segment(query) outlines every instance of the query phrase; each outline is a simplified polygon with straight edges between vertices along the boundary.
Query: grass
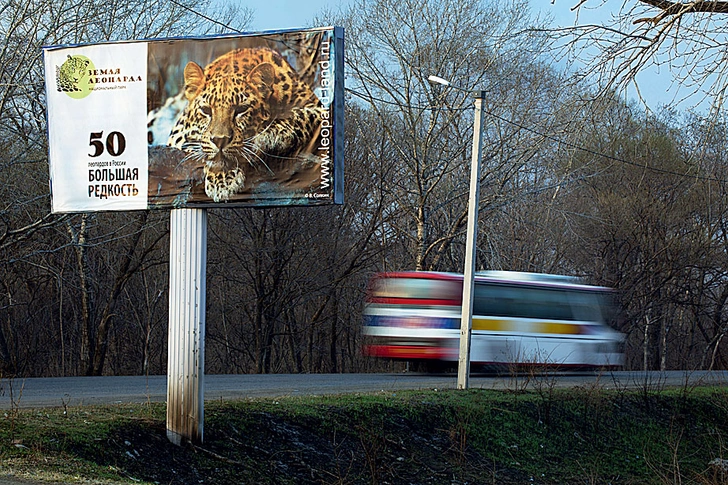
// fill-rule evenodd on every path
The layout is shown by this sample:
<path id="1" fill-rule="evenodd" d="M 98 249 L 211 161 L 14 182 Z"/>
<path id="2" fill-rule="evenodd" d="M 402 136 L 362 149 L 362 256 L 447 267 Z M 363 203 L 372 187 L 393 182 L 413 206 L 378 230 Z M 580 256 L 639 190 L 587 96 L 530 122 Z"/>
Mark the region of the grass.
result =
<path id="1" fill-rule="evenodd" d="M 469 390 L 386 392 L 373 394 L 267 399 L 206 403 L 205 445 L 176 447 L 166 440 L 164 404 L 126 405 L 29 410 L 15 409 L 0 417 L 0 474 L 30 479 L 76 483 L 209 484 L 463 484 L 467 483 L 520 484 L 728 484 L 728 474 L 708 465 L 712 460 L 728 458 L 728 389 L 705 387 L 645 392 L 592 387 L 544 392 Z"/>

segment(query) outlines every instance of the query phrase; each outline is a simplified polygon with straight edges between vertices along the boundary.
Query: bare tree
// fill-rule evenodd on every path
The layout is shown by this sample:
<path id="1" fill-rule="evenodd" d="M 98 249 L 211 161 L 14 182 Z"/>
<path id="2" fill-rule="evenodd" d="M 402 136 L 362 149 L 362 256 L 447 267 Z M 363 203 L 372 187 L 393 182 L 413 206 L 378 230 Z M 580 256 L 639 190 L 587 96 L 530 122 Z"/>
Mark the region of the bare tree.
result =
<path id="1" fill-rule="evenodd" d="M 725 16 L 728 11 L 728 2 L 707 0 L 689 1 L 644 0 L 626 1 L 615 11 L 612 3 L 601 0 L 573 0 L 573 9 L 577 15 L 575 25 L 551 32 L 559 41 L 563 57 L 579 63 L 579 73 L 596 80 L 602 92 L 633 87 L 638 97 L 642 99 L 642 93 L 651 87 L 641 85 L 639 74 L 648 70 L 659 71 L 660 75 L 673 77 L 670 89 L 674 93 L 673 102 L 691 106 L 707 105 L 717 114 L 723 106 L 728 85 L 728 72 L 724 60 L 725 45 L 728 40 Z M 598 24 L 580 24 L 579 13 L 585 9 L 595 9 L 603 14 L 604 21 Z"/>
<path id="2" fill-rule="evenodd" d="M 462 242 L 467 212 L 466 199 L 472 140 L 472 90 L 486 90 L 487 129 L 481 185 L 483 209 L 512 196 L 510 181 L 531 161 L 539 143 L 534 133 L 520 129 L 523 123 L 533 123 L 534 112 L 547 119 L 547 104 L 559 96 L 555 89 L 544 97 L 544 87 L 550 77 L 549 70 L 534 62 L 534 58 L 544 47 L 539 36 L 520 37 L 515 34 L 527 26 L 527 2 L 490 2 L 475 0 L 448 2 L 434 0 L 425 2 L 376 0 L 358 2 L 350 8 L 342 22 L 347 30 L 349 85 L 355 101 L 373 111 L 381 121 L 380 135 L 386 142 L 392 167 L 390 176 L 384 181 L 390 200 L 385 209 L 383 227 L 408 250 L 410 262 L 397 260 L 396 265 L 418 269 L 450 269 L 462 251 L 453 242 Z M 461 90 L 430 84 L 426 79 L 433 74 L 449 80 Z"/>
<path id="3" fill-rule="evenodd" d="M 72 2 L 64 0 L 8 0 L 0 6 L 0 176 L 0 198 L 6 202 L 0 207 L 0 281 L 0 368 L 12 373 L 47 375 L 70 373 L 101 373 L 105 371 L 108 350 L 114 342 L 114 322 L 126 320 L 119 315 L 134 310 L 124 299 L 129 290 L 128 283 L 160 262 L 156 248 L 166 233 L 166 224 L 160 225 L 158 217 L 140 213 L 133 223 L 120 222 L 120 216 L 105 214 L 74 216 L 49 214 L 46 120 L 42 51 L 43 45 L 86 43 L 113 40 L 131 40 L 185 34 L 239 30 L 250 20 L 250 11 L 206 1 L 178 0 L 160 3 L 149 0 Z"/>
<path id="4" fill-rule="evenodd" d="M 718 175 L 724 166 L 720 137 L 714 137 L 708 147 L 704 130 L 711 131 L 716 125 L 693 116 L 689 123 L 669 110 L 656 117 L 614 100 L 589 122 L 584 122 L 578 145 L 569 161 L 569 181 L 556 209 L 562 211 L 570 229 L 566 236 L 571 245 L 564 255 L 594 283 L 616 287 L 620 298 L 619 329 L 628 335 L 629 367 L 646 369 L 700 368 L 724 365 L 721 342 L 725 333 L 726 253 L 722 229 L 725 216 L 725 182 Z"/>

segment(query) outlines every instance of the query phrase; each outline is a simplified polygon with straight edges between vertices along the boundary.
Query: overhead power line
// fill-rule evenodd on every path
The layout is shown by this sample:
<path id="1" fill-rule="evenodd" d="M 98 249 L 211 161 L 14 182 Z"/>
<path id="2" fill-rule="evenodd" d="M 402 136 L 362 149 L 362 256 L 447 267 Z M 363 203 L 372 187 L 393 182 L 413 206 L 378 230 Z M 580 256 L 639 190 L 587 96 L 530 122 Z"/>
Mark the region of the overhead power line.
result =
<path id="1" fill-rule="evenodd" d="M 728 183 L 728 180 L 708 176 L 692 175 L 642 164 L 616 157 L 592 150 L 544 133 L 537 130 L 507 119 L 491 112 L 483 108 L 483 112 L 492 117 L 521 129 L 557 143 L 564 146 L 619 163 L 636 167 L 662 174 L 720 183 Z M 175 0 L 170 0 L 170 2 L 208 21 L 232 31 L 240 33 L 240 31 L 228 25 L 201 13 Z M 357 97 L 366 101 L 375 101 L 400 107 L 414 108 L 410 105 L 407 105 L 362 94 L 346 87 L 346 91 Z M 413 107 L 416 109 L 424 109 L 433 110 L 432 106 L 426 107 Z M 471 108 L 458 108 L 463 111 Z"/>
<path id="2" fill-rule="evenodd" d="M 175 0 L 168 0 L 172 3 L 190 12 L 195 15 L 215 24 L 223 27 L 229 30 L 237 33 L 241 33 L 240 31 L 228 25 L 210 17 L 197 11 L 192 8 L 185 5 Z"/>
<path id="3" fill-rule="evenodd" d="M 490 116 L 503 122 L 511 125 L 567 147 L 587 153 L 594 156 L 610 160 L 615 162 L 640 168 L 662 174 L 720 183 L 728 183 L 728 180 L 718 178 L 709 176 L 693 175 L 683 173 L 642 164 L 603 153 L 563 140 L 555 136 L 547 134 L 508 119 L 484 109 L 483 112 Z M 432 106 L 420 107 L 410 105 L 406 105 L 392 101 L 378 98 L 360 93 L 346 87 L 346 91 L 357 97 L 366 101 L 375 101 L 403 108 L 410 108 L 426 110 L 441 109 L 445 108 L 433 108 Z M 464 111 L 472 109 L 472 107 L 465 108 L 446 108 L 450 112 L 459 110 Z"/>

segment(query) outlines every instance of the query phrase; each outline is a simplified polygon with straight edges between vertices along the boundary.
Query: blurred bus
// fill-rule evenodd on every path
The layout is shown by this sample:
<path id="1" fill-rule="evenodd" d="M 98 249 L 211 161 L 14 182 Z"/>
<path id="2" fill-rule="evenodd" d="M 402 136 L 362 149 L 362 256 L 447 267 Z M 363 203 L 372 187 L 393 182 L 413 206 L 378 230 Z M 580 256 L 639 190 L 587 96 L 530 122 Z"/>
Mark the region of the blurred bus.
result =
<path id="1" fill-rule="evenodd" d="M 623 365 L 623 335 L 609 327 L 613 314 L 610 288 L 583 285 L 575 278 L 553 275 L 497 271 L 475 273 L 470 361 L 472 365 L 496 368 L 510 366 L 546 366 L 562 368 L 611 368 Z M 363 332 L 367 341 L 363 352 L 368 356 L 424 363 L 426 369 L 438 369 L 454 365 L 458 361 L 463 277 L 459 274 L 431 272 L 396 272 L 376 274 L 369 284 Z"/>

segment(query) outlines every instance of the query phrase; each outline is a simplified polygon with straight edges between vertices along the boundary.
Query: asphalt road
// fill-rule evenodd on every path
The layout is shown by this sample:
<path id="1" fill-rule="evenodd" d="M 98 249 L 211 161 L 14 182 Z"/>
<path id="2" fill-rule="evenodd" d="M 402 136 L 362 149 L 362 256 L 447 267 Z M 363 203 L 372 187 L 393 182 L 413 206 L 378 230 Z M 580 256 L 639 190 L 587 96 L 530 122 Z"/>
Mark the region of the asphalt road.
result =
<path id="1" fill-rule="evenodd" d="M 208 375 L 204 378 L 205 400 L 222 400 L 288 396 L 427 389 L 454 389 L 457 385 L 456 375 L 428 375 L 408 373 L 392 374 L 328 374 Z M 100 377 L 40 378 L 0 380 L 0 409 L 53 407 L 124 403 L 166 402 L 167 376 L 135 376 L 115 377 Z M 693 386 L 699 384 L 728 385 L 728 372 L 684 371 L 663 372 L 626 372 L 570 374 L 548 374 L 539 377 L 525 376 L 471 376 L 470 388 L 497 389 L 522 389 L 549 386 L 566 387 L 598 385 L 607 388 L 644 388 L 657 390 L 667 386 Z"/>

